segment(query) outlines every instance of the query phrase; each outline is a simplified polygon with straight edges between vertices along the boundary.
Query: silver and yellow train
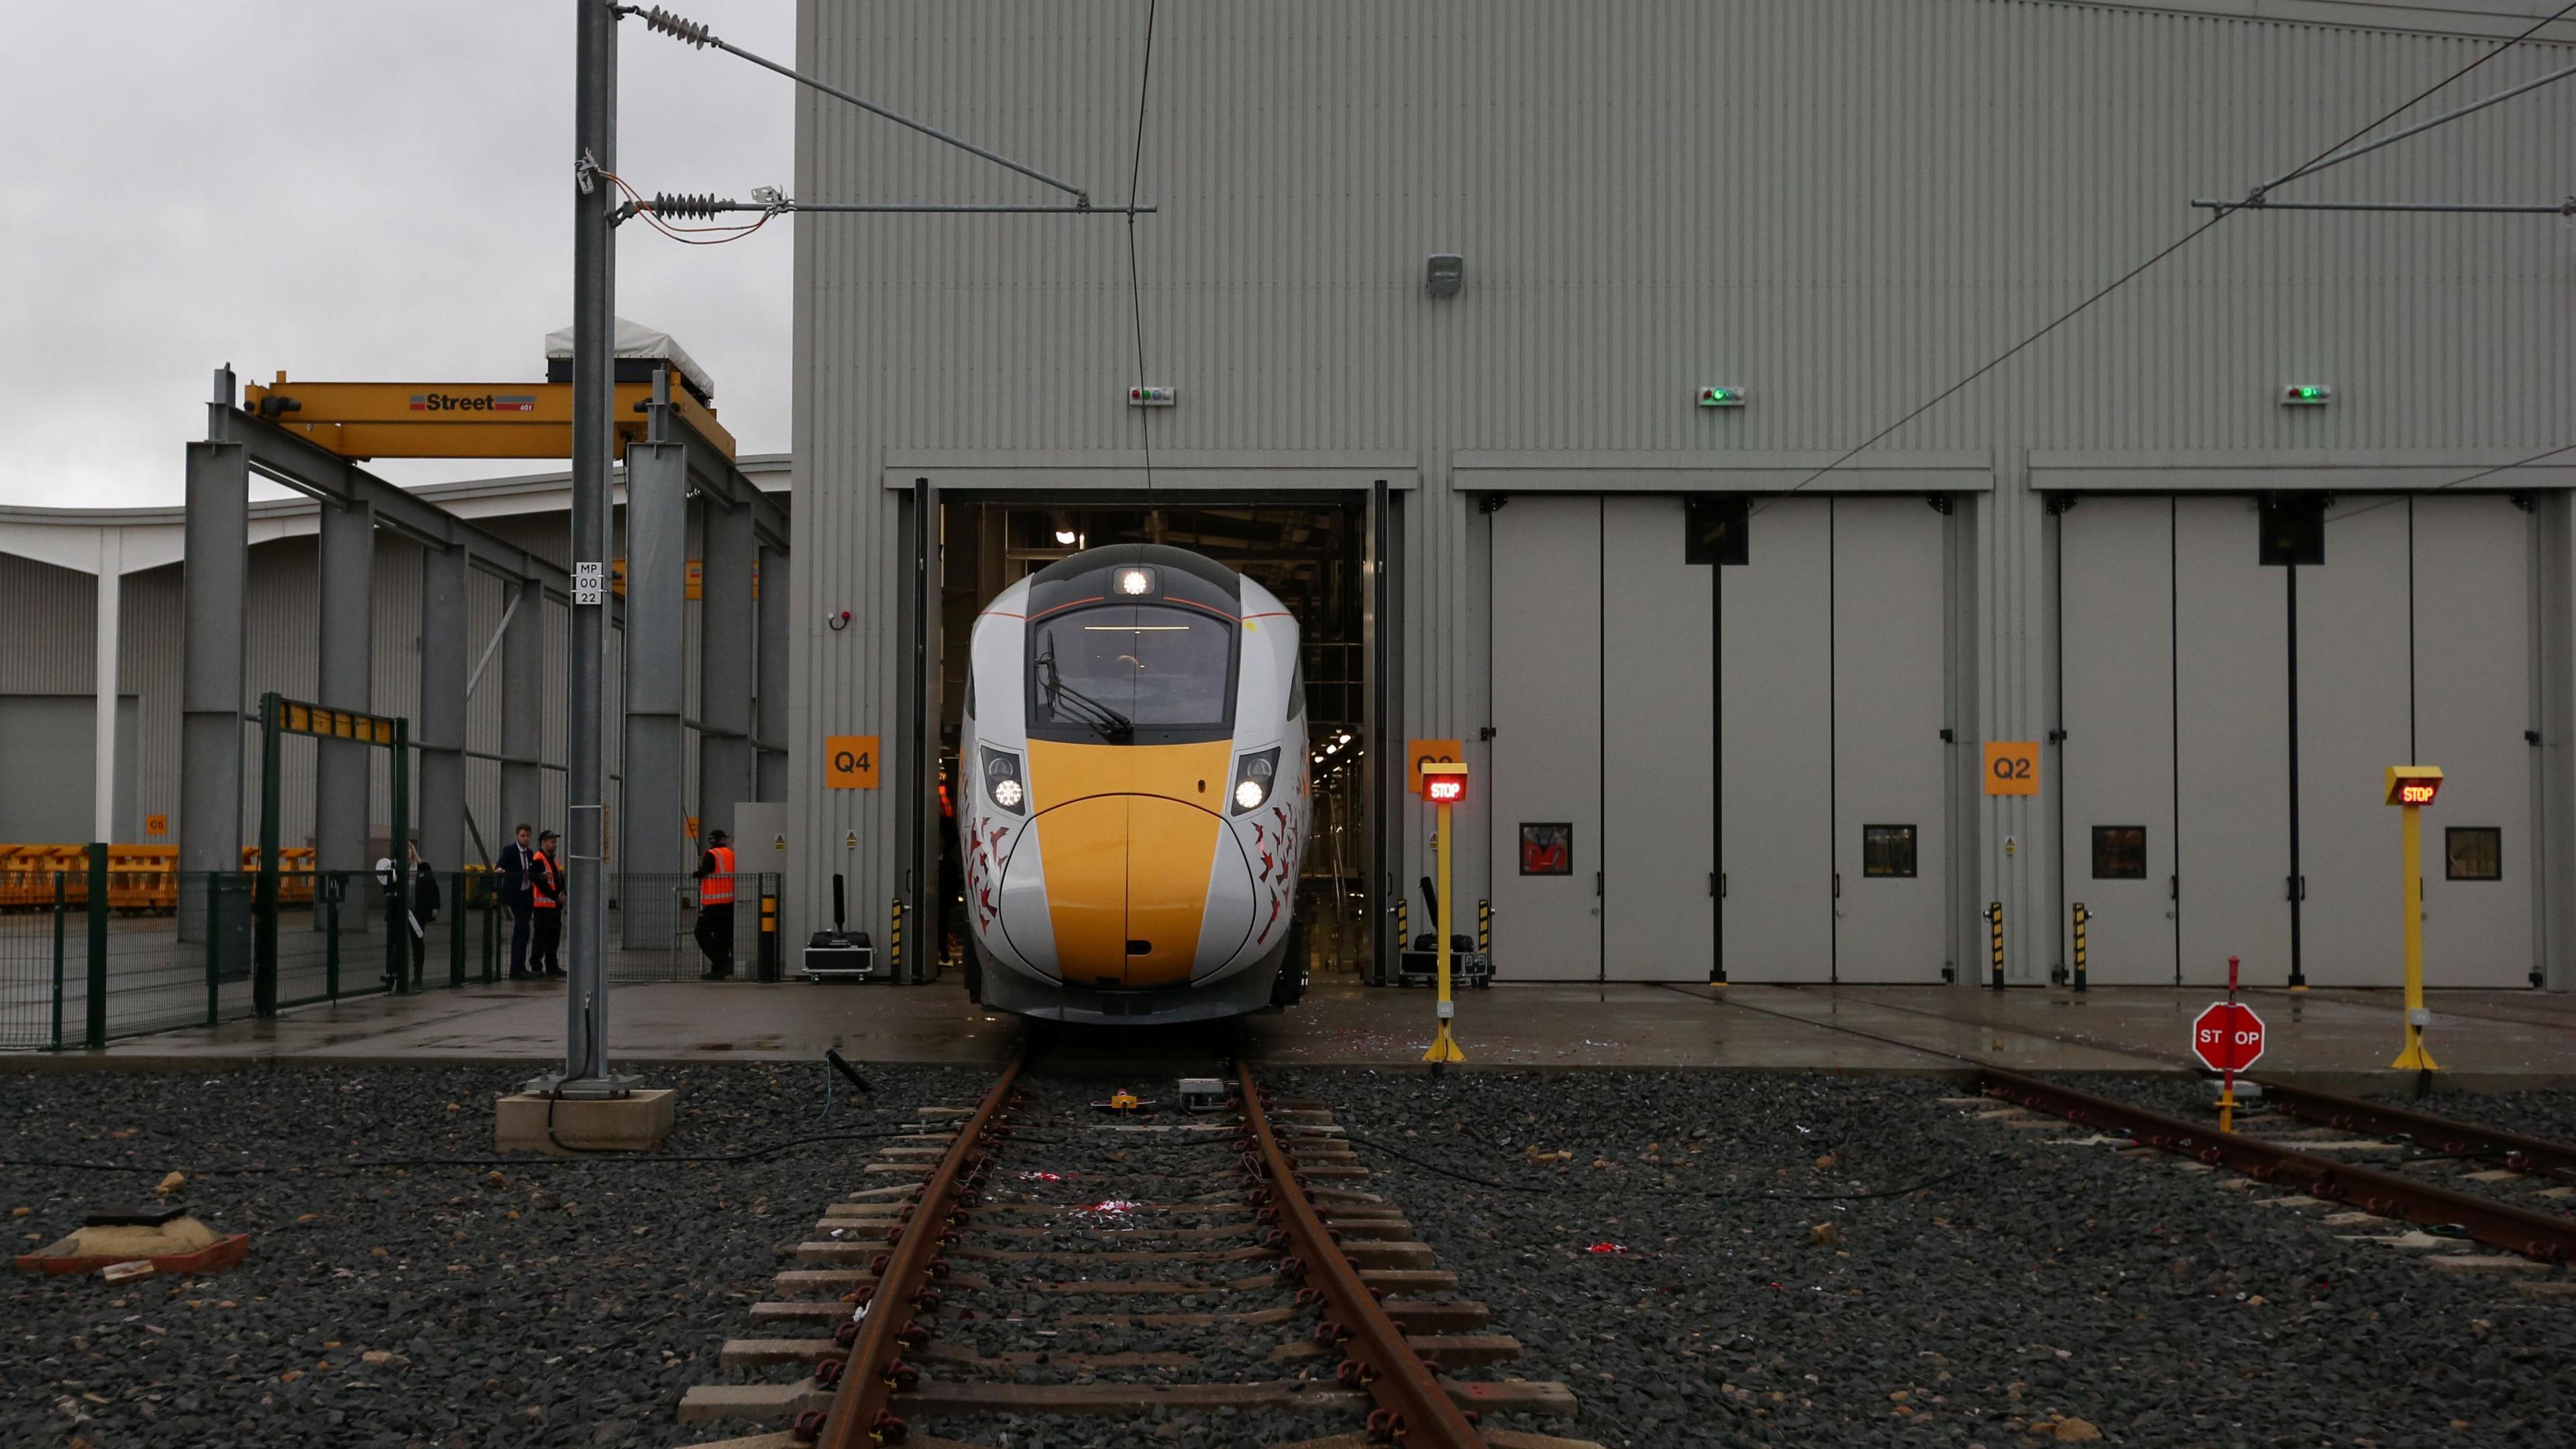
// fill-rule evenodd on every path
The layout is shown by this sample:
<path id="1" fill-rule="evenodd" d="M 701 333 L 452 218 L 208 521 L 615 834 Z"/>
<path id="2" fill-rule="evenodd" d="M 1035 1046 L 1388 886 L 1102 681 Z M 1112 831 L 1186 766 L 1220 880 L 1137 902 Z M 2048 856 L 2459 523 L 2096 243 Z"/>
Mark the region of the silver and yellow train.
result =
<path id="1" fill-rule="evenodd" d="M 973 624 L 955 811 L 964 885 L 970 995 L 994 1009 L 1056 1020 L 1133 1023 L 1208 1020 L 1293 1002 L 1305 985 L 1295 889 L 1310 816 L 1308 749 L 1297 622 L 1276 597 L 1251 580 L 1188 550 L 1122 544 L 1078 552 L 1003 590 Z"/>

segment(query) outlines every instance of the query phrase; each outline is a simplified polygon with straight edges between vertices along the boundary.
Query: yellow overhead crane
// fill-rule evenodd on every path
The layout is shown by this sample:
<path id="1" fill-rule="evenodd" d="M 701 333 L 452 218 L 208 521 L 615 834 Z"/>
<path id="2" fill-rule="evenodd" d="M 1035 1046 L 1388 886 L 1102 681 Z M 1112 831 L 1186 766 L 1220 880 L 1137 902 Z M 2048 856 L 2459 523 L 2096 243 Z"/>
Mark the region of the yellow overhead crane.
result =
<path id="1" fill-rule="evenodd" d="M 573 387 L 569 382 L 459 383 L 290 382 L 282 370 L 272 384 L 247 386 L 244 410 L 343 458 L 566 458 L 572 454 Z M 615 426 L 619 446 L 646 440 L 652 383 L 620 381 L 615 387 Z M 729 459 L 736 457 L 736 443 L 709 406 L 676 384 L 668 394 L 680 417 Z"/>

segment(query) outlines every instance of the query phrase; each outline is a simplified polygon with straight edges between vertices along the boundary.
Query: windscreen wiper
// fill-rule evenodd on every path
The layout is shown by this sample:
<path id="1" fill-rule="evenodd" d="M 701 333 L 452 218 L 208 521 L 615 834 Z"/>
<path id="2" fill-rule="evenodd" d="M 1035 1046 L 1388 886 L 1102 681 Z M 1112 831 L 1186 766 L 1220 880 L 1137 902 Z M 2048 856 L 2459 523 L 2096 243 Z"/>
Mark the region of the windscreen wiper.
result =
<path id="1" fill-rule="evenodd" d="M 1133 721 L 1123 714 L 1063 682 L 1051 647 L 1037 662 L 1045 705 L 1050 712 L 1062 715 L 1091 729 L 1113 743 L 1131 739 L 1134 733 Z"/>

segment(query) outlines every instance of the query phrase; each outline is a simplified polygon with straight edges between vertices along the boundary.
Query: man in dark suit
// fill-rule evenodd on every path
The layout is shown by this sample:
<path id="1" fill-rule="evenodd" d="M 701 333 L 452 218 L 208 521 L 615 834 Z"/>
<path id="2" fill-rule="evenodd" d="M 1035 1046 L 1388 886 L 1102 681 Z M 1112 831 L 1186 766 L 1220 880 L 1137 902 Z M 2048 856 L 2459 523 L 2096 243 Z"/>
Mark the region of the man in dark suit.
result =
<path id="1" fill-rule="evenodd" d="M 503 903 L 513 919 L 508 975 L 513 980 L 529 979 L 526 963 L 532 933 L 534 857 L 530 826 L 522 822 L 515 828 L 515 839 L 503 847 L 496 867 Z"/>

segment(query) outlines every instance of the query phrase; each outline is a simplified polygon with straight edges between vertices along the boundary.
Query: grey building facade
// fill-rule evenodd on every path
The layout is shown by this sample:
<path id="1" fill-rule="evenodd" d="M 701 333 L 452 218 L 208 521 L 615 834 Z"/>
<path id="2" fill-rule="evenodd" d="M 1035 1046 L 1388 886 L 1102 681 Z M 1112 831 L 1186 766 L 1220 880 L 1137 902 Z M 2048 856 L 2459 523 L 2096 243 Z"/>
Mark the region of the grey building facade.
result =
<path id="1" fill-rule="evenodd" d="M 1491 901 L 1502 976 L 1571 979 L 1982 981 L 1990 902 L 2009 922 L 2008 979 L 2033 983 L 2066 964 L 2072 906 L 2088 907 L 2094 982 L 2248 980 L 2383 985 L 2396 979 L 2397 842 L 2378 772 L 2411 759 L 2451 772 L 2428 834 L 2427 939 L 2435 985 L 2571 985 L 2571 455 L 2524 461 L 2568 442 L 2570 240 L 2551 216 L 2269 210 L 2234 215 L 2021 354 L 1846 460 L 1842 455 L 2207 219 L 2193 207 L 2304 163 L 2547 12 L 2525 4 L 1786 0 L 1162 6 L 1145 77 L 1142 5 L 805 4 L 799 66 L 1087 188 L 1096 207 L 1150 203 L 1153 215 L 810 216 L 798 228 L 793 930 L 810 929 L 842 872 L 867 926 L 935 892 L 945 601 L 965 510 L 1353 509 L 1367 534 L 1364 911 L 1383 950 L 1385 910 L 1426 867 L 1429 824 L 1396 763 L 1412 740 L 1461 740 L 1477 780 L 1455 842 L 1462 894 Z M 2567 189 L 2576 89 L 2548 87 L 2288 187 L 2276 199 L 2554 203 Z M 795 192 L 815 201 L 1054 202 L 1042 186 L 826 98 L 801 99 Z M 2408 120 L 2576 64 L 2576 31 L 2559 26 L 2489 62 Z M 881 738 L 882 788 L 828 788 L 826 738 Z M 2322 505 L 2322 562 L 2265 563 L 2264 526 Z M 1987 794 L 1985 743 L 2035 742 L 2035 794 Z M 1738 500 L 1743 562 L 1694 562 L 1692 526 Z M 1454 295 L 1425 287 L 1432 254 L 1462 259 Z M 1172 407 L 1130 407 L 1133 386 L 1176 388 Z M 1700 406 L 1709 386 L 1744 389 L 1743 406 Z"/>
<path id="2" fill-rule="evenodd" d="M 0 605 L 9 620 L 9 647 L 0 653 L 0 843 L 177 845 L 181 829 L 184 509 L 0 508 Z M 307 700 L 317 697 L 320 653 L 320 506 L 305 498 L 252 502 L 244 596 L 243 695 L 251 712 L 265 691 Z M 419 810 L 420 771 L 414 769 L 411 817 L 440 870 L 487 863 L 519 821 L 505 817 L 502 758 L 511 748 L 503 714 L 513 704 L 498 636 L 511 602 L 504 581 L 466 569 L 464 656 L 469 672 L 463 747 L 466 824 L 454 845 L 434 839 Z M 421 722 L 424 548 L 387 529 L 373 533 L 365 632 L 373 711 Z M 568 475 L 553 473 L 423 487 L 415 492 L 505 543 L 557 562 L 566 557 Z M 524 692 L 536 713 L 539 780 L 529 824 L 562 829 L 568 631 L 561 601 L 534 601 L 544 658 Z M 696 597 L 674 598 L 666 612 L 677 621 L 678 714 L 686 746 L 676 754 L 684 813 L 725 822 L 737 800 L 704 801 L 697 722 L 703 717 L 703 608 Z M 613 716 L 608 750 L 616 861 L 652 849 L 657 872 L 686 868 L 686 819 L 661 822 L 668 837 L 647 842 L 621 791 L 626 734 Z M 292 738 L 281 742 L 280 811 L 284 846 L 316 845 L 318 741 Z M 369 859 L 386 848 L 391 828 L 390 770 L 372 757 L 364 828 Z M 243 723 L 241 844 L 258 841 L 260 754 L 256 723 Z M 785 458 L 744 458 L 744 474 L 783 505 L 791 479 Z M 608 664 L 612 698 L 622 696 L 627 652 L 620 628 Z M 692 506 L 684 534 L 689 561 L 699 557 L 703 530 Z M 622 475 L 615 492 L 614 536 L 623 552 L 625 503 Z M 116 700 L 114 729 L 101 729 L 102 697 Z M 96 768 L 102 741 L 114 767 L 103 783 Z"/>

